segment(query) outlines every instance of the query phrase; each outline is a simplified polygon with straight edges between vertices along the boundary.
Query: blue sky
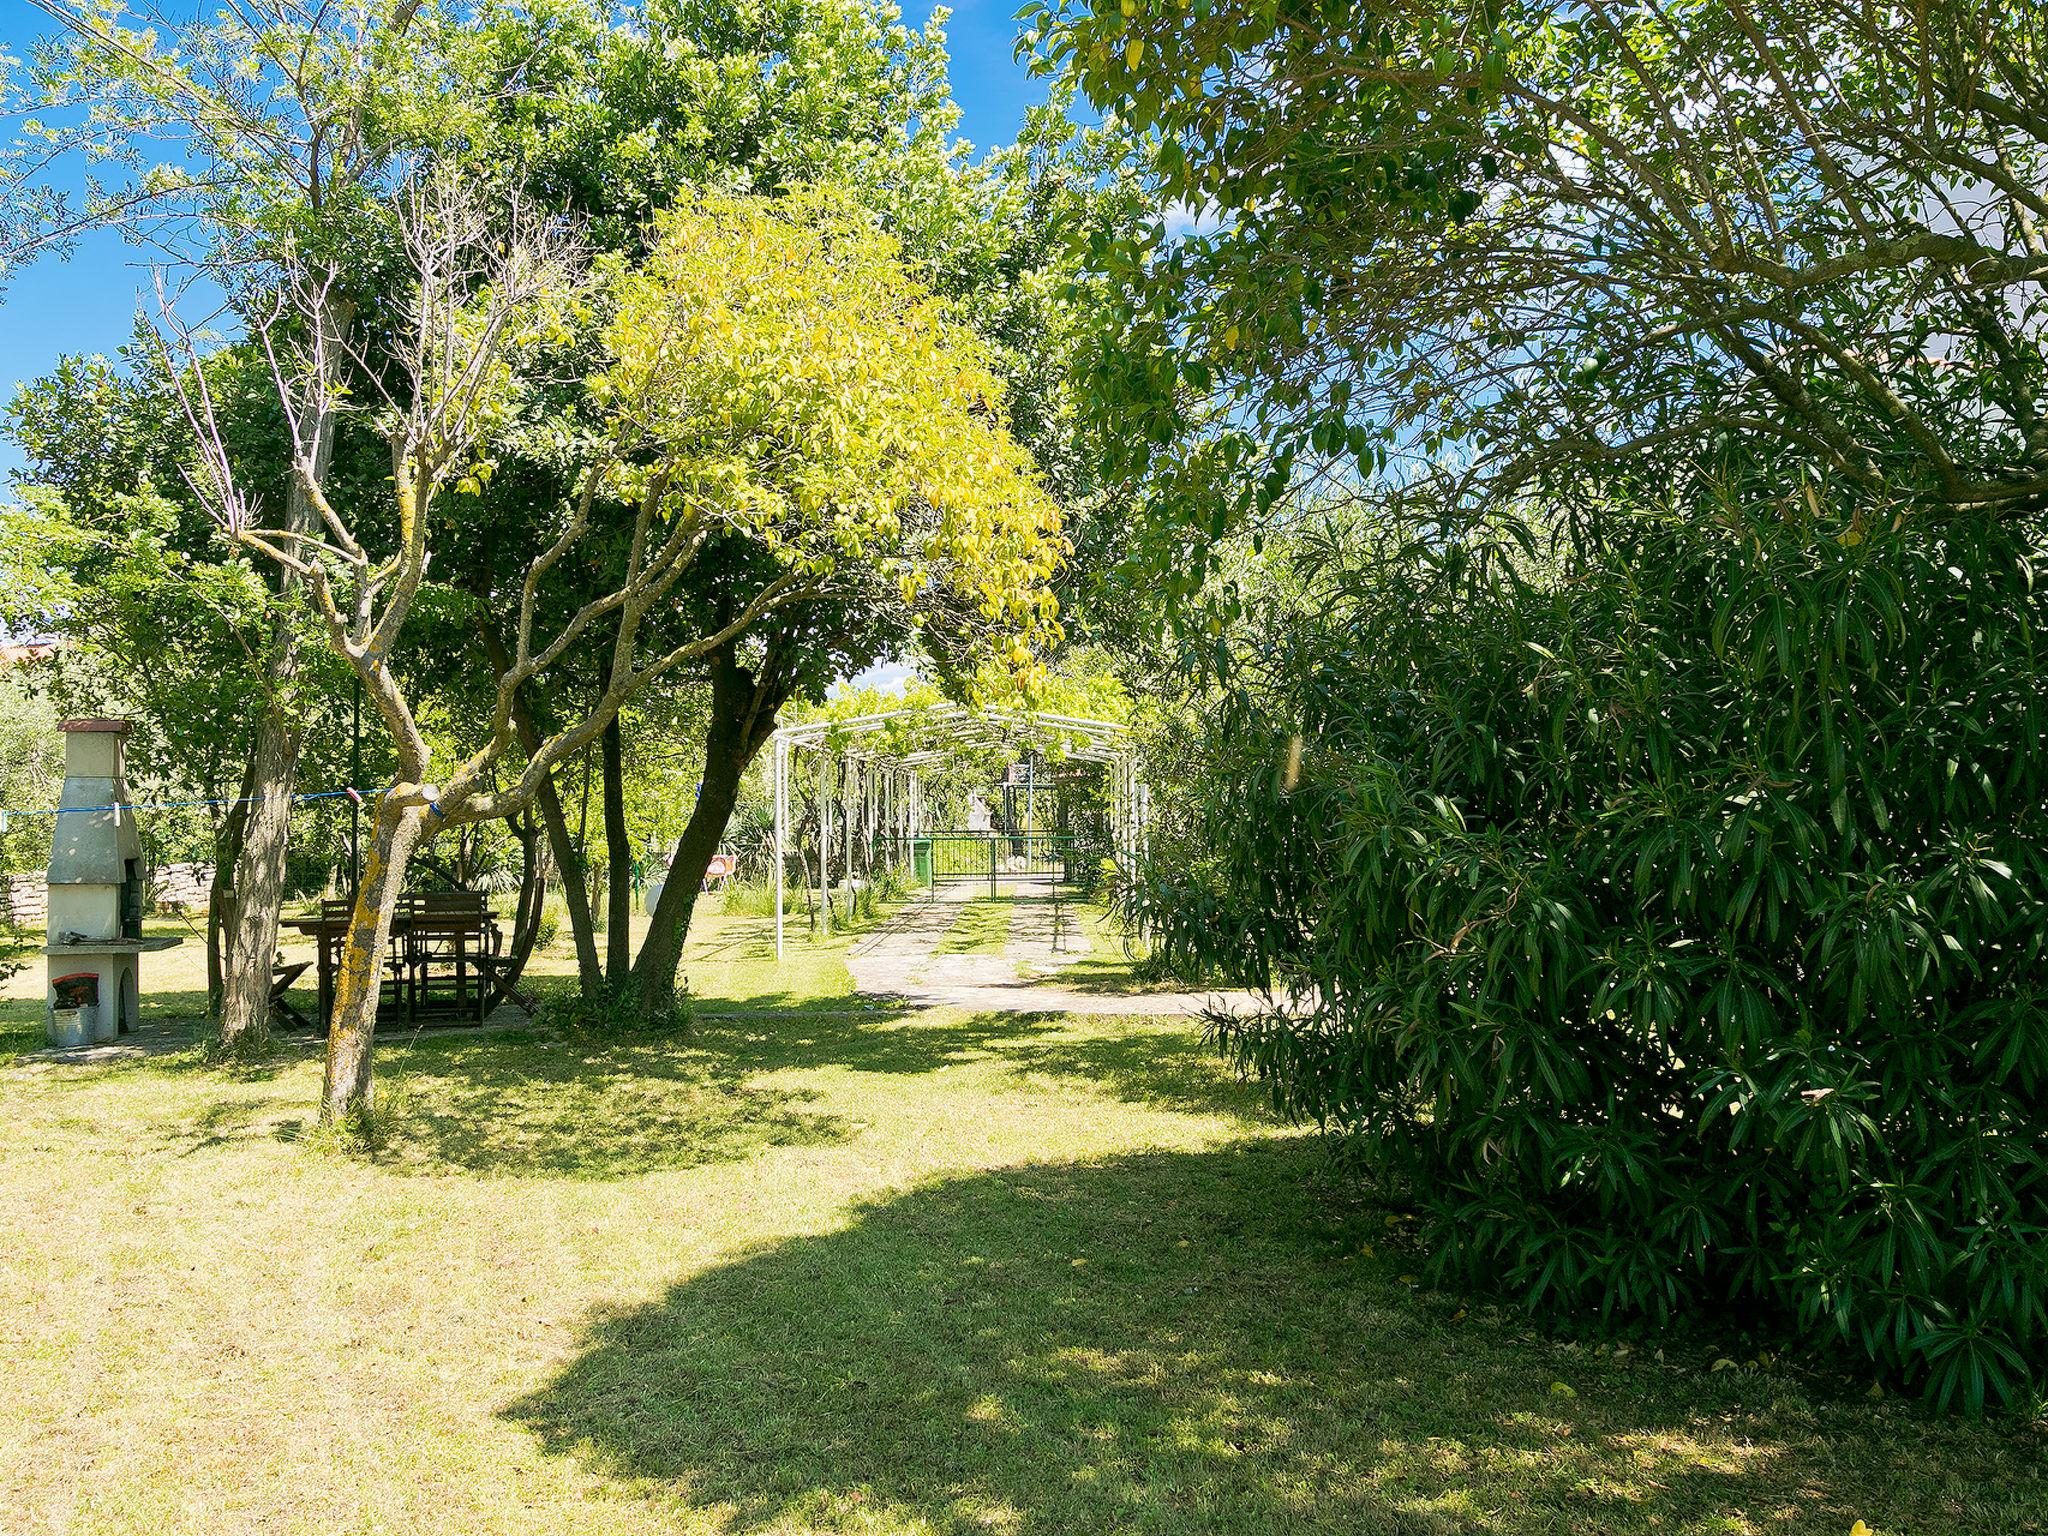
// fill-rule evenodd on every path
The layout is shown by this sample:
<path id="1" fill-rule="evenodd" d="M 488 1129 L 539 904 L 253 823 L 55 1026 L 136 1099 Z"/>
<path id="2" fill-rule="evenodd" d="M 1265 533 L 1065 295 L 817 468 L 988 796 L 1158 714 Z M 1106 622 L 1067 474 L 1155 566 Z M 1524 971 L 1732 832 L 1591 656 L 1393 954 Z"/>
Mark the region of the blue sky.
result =
<path id="1" fill-rule="evenodd" d="M 43 261 L 16 274 L 0 297 L 0 398 L 11 399 L 19 384 L 44 374 L 63 353 L 114 352 L 129 338 L 139 295 L 151 285 L 146 259 L 115 236 L 103 235 L 82 242 L 69 261 Z M 963 113 L 961 132 L 980 149 L 1013 140 L 1029 104 L 1043 96 L 1043 84 L 1029 79 L 1012 57 L 1016 0 L 960 0 L 947 24 L 954 90 Z M 20 56 L 49 23 L 24 0 L 0 0 L 0 52 Z M 0 484 L 20 460 L 10 444 L 0 443 Z M 911 19 L 922 21 L 931 9 L 920 0 L 911 0 L 904 8 Z"/>

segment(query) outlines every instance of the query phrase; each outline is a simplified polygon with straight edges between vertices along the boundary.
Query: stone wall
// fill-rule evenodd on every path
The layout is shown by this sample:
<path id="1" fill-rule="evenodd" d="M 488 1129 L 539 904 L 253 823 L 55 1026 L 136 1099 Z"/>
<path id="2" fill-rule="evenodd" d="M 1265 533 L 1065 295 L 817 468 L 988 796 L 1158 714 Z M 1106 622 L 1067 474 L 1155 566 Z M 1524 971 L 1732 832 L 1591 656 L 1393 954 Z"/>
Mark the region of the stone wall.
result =
<path id="1" fill-rule="evenodd" d="M 188 861 L 164 866 L 153 873 L 151 895 L 156 910 L 202 910 L 209 900 L 213 882 L 213 865 Z M 35 930 L 45 927 L 47 916 L 47 895 L 45 877 L 42 873 L 0 875 L 0 922 L 18 928 Z"/>
<path id="2" fill-rule="evenodd" d="M 41 929 L 45 924 L 47 909 L 45 877 L 40 873 L 0 875 L 0 922 L 22 929 Z"/>
<path id="3" fill-rule="evenodd" d="M 195 909 L 205 907 L 210 897 L 213 881 L 213 865 L 204 863 L 188 862 L 162 866 L 154 872 L 151 895 L 157 908 Z"/>

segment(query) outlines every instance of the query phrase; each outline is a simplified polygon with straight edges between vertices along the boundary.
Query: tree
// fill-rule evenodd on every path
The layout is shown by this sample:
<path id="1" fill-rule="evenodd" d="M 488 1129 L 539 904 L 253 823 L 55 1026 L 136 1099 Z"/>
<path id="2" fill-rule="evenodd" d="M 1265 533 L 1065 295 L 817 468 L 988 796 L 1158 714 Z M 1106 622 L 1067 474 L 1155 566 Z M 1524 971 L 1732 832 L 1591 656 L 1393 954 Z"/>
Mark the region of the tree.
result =
<path id="1" fill-rule="evenodd" d="M 56 804 L 63 775 L 62 753 L 57 733 L 58 715 L 42 691 L 32 687 L 19 662 L 0 670 L 0 796 L 11 809 L 39 809 Z M 53 818 L 37 817 L 12 821 L 6 833 L 0 835 L 0 876 L 48 868 Z"/>
<path id="2" fill-rule="evenodd" d="M 1037 10 L 1031 33 L 1046 68 L 1062 62 L 1094 102 L 1154 134 L 1158 194 L 1186 223 L 1098 243 L 1095 263 L 1112 285 L 1093 374 L 1106 411 L 1133 421 L 1116 469 L 1157 475 L 1167 520 L 1206 527 L 1280 500 L 1295 483 L 1455 462 L 1467 488 L 1568 482 L 1574 474 L 1653 457 L 1673 475 L 1708 473 L 1738 439 L 1769 440 L 1780 490 L 1818 481 L 1845 524 L 1900 498 L 1994 515 L 2048 499 L 2048 423 L 2041 410 L 2048 122 L 2032 104 L 2048 31 L 2038 8 L 1972 4 L 1886 10 L 1842 0 L 1742 0 L 1649 8 L 1620 2 L 1270 7 L 1224 1 L 1187 7 L 1125 1 L 1120 9 L 1069 3 Z"/>
<path id="3" fill-rule="evenodd" d="M 372 81 L 340 68 L 335 89 L 363 90 L 362 131 L 388 154 L 459 141 L 479 162 L 513 167 L 533 204 L 570 212 L 594 248 L 641 259 L 653 213 L 707 181 L 773 191 L 827 171 L 902 241 L 904 263 L 986 339 L 1008 418 L 1059 495 L 1078 498 L 1090 487 L 1063 357 L 1071 327 L 1052 275 L 1070 263 L 1068 231 L 1133 206 L 1128 180 L 1107 174 L 1106 133 L 1075 128 L 1049 108 L 1034 113 L 1021 145 L 971 166 L 954 134 L 942 29 L 910 30 L 869 0 L 816 0 L 761 6 L 742 0 L 710 0 L 685 7 L 629 7 L 604 17 L 577 3 L 460 12 L 400 7 L 360 25 L 403 25 L 414 50 L 376 47 L 370 57 L 406 66 Z M 493 445 L 494 474 L 463 502 L 470 515 L 442 535 L 426 589 L 433 618 L 415 617 L 407 652 L 392 659 L 413 688 L 491 688 L 508 636 L 473 616 L 519 570 L 516 553 L 573 485 L 577 467 L 550 437 L 549 417 L 575 413 L 584 358 L 552 386 L 533 380 L 522 408 L 534 428 Z M 776 621 L 788 643 L 749 639 L 665 679 L 739 713 L 716 720 L 716 742 L 746 743 L 741 770 L 783 701 L 909 642 L 908 610 L 888 583 L 869 583 Z M 314 251 L 354 250 L 334 290 L 368 316 L 381 311 L 399 268 L 375 198 L 323 197 L 336 228 L 313 238 L 292 178 L 272 177 L 279 190 L 241 203 Z M 540 783 L 534 801 L 563 881 L 585 990 L 629 985 L 616 933 L 601 955 L 575 831 L 551 780 Z M 579 716 L 601 692 L 603 646 L 583 643 L 519 688 L 514 729 L 537 744 L 553 719 Z M 158 213 L 209 207 L 207 192 L 138 159 L 128 167 L 130 189 L 157 177 L 159 196 L 128 208 L 109 186 L 66 216 L 134 220 L 138 229 L 187 232 Z M 713 622 L 722 591 L 761 574 L 711 550 L 679 579 L 676 626 Z M 246 484 L 270 475 L 256 460 L 289 458 L 289 443 L 264 448 L 254 427 L 283 430 L 275 404 L 226 390 L 217 405 L 253 430 L 229 432 Z M 636 967 L 643 1010 L 665 1009 L 689 913 L 658 923 Z M 544 624 L 567 620 L 609 575 L 581 557 L 557 567 L 539 604 Z M 733 756 L 721 744 L 707 762 L 681 863 L 724 830 L 714 811 Z M 246 17 L 282 22 L 287 13 L 264 7 L 186 45 L 203 62 L 246 55 Z M 384 455 L 343 417 L 334 451 L 357 465 Z M 630 897 L 626 872 L 614 858 L 613 908 Z M 240 302 L 258 314 L 268 301 L 259 279 Z M 133 149 L 104 129 L 95 149 Z M 302 719 L 310 684 L 282 715 Z M 737 668 L 723 688 L 710 686 L 717 667 Z M 116 81 L 140 65 L 119 54 Z M 81 83 L 51 79 L 52 98 Z M 1069 566 L 1067 590 L 1088 573 Z M 261 260 L 231 270 L 262 273 Z"/>
<path id="4" fill-rule="evenodd" d="M 1063 359 L 1074 328 L 1056 277 L 1073 264 L 1067 240 L 1077 226 L 1127 216 L 1134 198 L 1099 130 L 1078 130 L 1050 106 L 1034 112 L 1019 145 L 971 164 L 957 138 L 939 18 L 921 32 L 902 27 L 893 10 L 861 0 L 817 0 L 761 6 L 734 0 L 633 11 L 631 23 L 593 40 L 588 98 L 558 121 L 535 121 L 513 103 L 530 196 L 575 211 L 598 246 L 631 259 L 644 255 L 654 214 L 704 184 L 744 186 L 770 194 L 826 173 L 900 241 L 905 265 L 985 340 L 1012 433 L 1030 450 L 1055 497 L 1086 514 L 1092 472 Z M 673 674 L 666 686 L 694 689 L 706 705 L 705 757 L 690 817 L 668 852 L 671 869 L 697 868 L 720 843 L 740 776 L 773 729 L 780 706 L 911 642 L 907 609 L 889 583 L 872 581 L 773 618 L 764 630 Z M 669 1008 L 697 885 L 687 878 L 669 881 L 638 957 L 629 957 L 617 922 L 602 945 L 581 878 L 565 882 L 584 992 L 634 993 L 640 1013 L 655 1017 Z M 463 541 L 439 567 L 447 581 L 484 593 L 507 576 L 493 565 L 493 547 L 517 544 L 529 507 L 553 501 L 568 467 L 509 442 Z M 678 581 L 677 625 L 714 624 L 727 595 L 774 574 L 758 554 L 708 550 Z M 522 689 L 514 720 L 538 741 L 544 719 L 577 710 L 595 691 L 603 657 L 571 657 Z M 563 869 L 576 869 L 581 855 L 546 782 L 536 798 Z M 607 908 L 623 913 L 631 897 L 625 861 L 611 856 Z M 627 841 L 616 792 L 601 796 L 607 843 Z M 659 744 L 631 737 L 637 710 L 621 726 L 621 757 L 644 757 Z M 1090 575 L 1071 560 L 1060 575 L 1063 600 Z M 486 627 L 470 632 L 487 654 L 505 642 Z M 578 600 L 558 581 L 550 597 L 570 611 Z M 1114 521 L 1083 517 L 1084 533 Z"/>
<path id="5" fill-rule="evenodd" d="M 2037 7 L 1869 8 L 1837 0 L 1281 8 L 1125 4 L 1038 12 L 1036 41 L 1093 96 L 1154 134 L 1157 183 L 1187 224 L 1097 246 L 1096 268 L 1114 288 L 1093 367 L 1105 408 L 1139 425 L 1116 466 L 1146 492 L 1160 551 L 1195 548 L 1175 583 L 1202 642 L 1205 721 L 1181 795 L 1162 802 L 1148 882 L 1132 894 L 1172 959 L 1271 986 L 1277 1006 L 1214 1026 L 1221 1045 L 1289 1111 L 1343 1133 L 1373 1175 L 1414 1192 L 1437 1274 L 1508 1287 L 1532 1308 L 1651 1321 L 1726 1303 L 1779 1320 L 1968 1408 L 2029 1391 L 2048 1317 L 2036 963 L 2048 874 L 2038 853 L 2041 601 L 2031 576 L 2048 541 L 2048 438 L 2041 433 L 2044 126 L 2031 85 L 2047 36 Z"/>
<path id="6" fill-rule="evenodd" d="M 605 368 L 588 382 L 588 431 L 567 445 L 582 460 L 576 491 L 491 615 L 507 638 L 490 736 L 459 760 L 437 765 L 389 658 L 401 640 L 440 527 L 489 473 L 488 443 L 510 420 L 525 352 L 567 342 L 580 291 L 556 227 L 519 215 L 508 229 L 444 174 L 410 192 L 402 224 L 414 288 L 388 357 L 357 349 L 358 368 L 383 389 L 380 429 L 391 447 L 393 508 L 336 506 L 312 457 L 301 457 L 297 477 L 322 520 L 321 537 L 259 527 L 238 491 L 195 375 L 192 400 L 224 522 L 240 539 L 296 572 L 334 650 L 357 671 L 392 740 L 401 781 L 379 798 L 336 991 L 322 1114 L 333 1119 L 369 1109 L 378 968 L 408 858 L 424 828 L 501 817 L 525 805 L 558 762 L 596 742 L 628 698 L 681 665 L 708 656 L 776 611 L 830 598 L 840 582 L 880 569 L 910 605 L 945 606 L 964 648 L 1028 672 L 1055 605 L 1044 585 L 1059 559 L 1058 514 L 1036 485 L 1027 456 L 1000 428 L 995 382 L 975 344 L 901 268 L 895 245 L 841 199 L 820 193 L 776 203 L 710 195 L 665 217 L 647 262 L 606 273 Z M 775 574 L 733 597 L 731 618 L 658 651 L 647 649 L 648 618 L 704 550 L 734 544 L 765 553 Z M 521 687 L 600 632 L 610 653 L 600 696 L 499 775 L 518 739 L 512 713 Z M 613 583 L 549 631 L 536 623 L 549 574 L 606 527 L 622 531 Z M 319 360 L 302 356 L 278 378 L 286 409 Z M 299 277 L 300 308 L 315 306 L 326 273 Z M 373 552 L 378 524 L 390 526 L 389 545 Z"/>
<path id="7" fill-rule="evenodd" d="M 487 53 L 494 8 L 454 12 L 419 0 L 380 0 L 338 11 L 260 0 L 197 19 L 116 5 L 83 7 L 47 0 L 39 6 L 61 30 L 39 54 L 25 105 L 35 109 L 0 172 L 0 270 L 40 252 L 64 249 L 87 229 L 117 226 L 172 250 L 245 306 L 265 303 L 262 274 L 299 251 L 354 252 L 353 272 L 374 271 L 377 233 L 362 222 L 395 158 L 471 130 L 479 120 L 468 108 L 479 36 Z M 291 618 L 297 572 L 285 567 L 258 668 L 260 680 L 241 797 L 223 849 L 229 899 L 220 915 L 225 951 L 217 1023 L 225 1045 L 259 1048 L 267 1031 L 270 982 L 284 888 L 292 791 L 302 748 L 301 649 Z M 337 378 L 315 375 L 288 416 L 297 434 L 279 457 L 323 465 L 332 449 Z M 295 317 L 321 338 L 305 354 L 330 366 L 363 294 L 339 281 L 320 289 L 321 308 Z M 307 535 L 317 522 L 296 481 L 286 481 L 285 531 Z M 51 170 L 81 160 L 89 169 L 72 195 L 53 186 Z"/>
<path id="8" fill-rule="evenodd" d="M 56 674 L 73 713 L 123 712 L 138 726 L 130 745 L 131 771 L 192 796 L 234 803 L 210 812 L 213 863 L 219 872 L 208 909 L 209 1006 L 217 1013 L 225 983 L 226 935 L 234 915 L 233 881 L 246 824 L 250 742 L 274 697 L 264 690 L 273 614 L 261 573 L 228 545 L 182 477 L 190 462 L 175 395 L 147 347 L 125 351 L 125 372 L 102 359 L 64 358 L 50 376 L 24 387 L 8 411 L 7 428 L 28 459 L 15 506 L 0 512 L 6 578 L 0 581 L 0 624 L 23 633 L 64 633 L 67 656 L 81 662 Z M 230 353 L 214 361 L 215 388 L 237 417 L 228 434 L 248 479 L 282 486 L 287 457 L 274 449 L 279 423 L 254 389 L 268 386 Z M 339 710 L 324 704 L 318 667 L 289 700 L 300 746 L 332 776 L 347 764 Z M 260 970 L 266 999 L 270 964 L 266 950 Z"/>
<path id="9" fill-rule="evenodd" d="M 786 603 L 789 619 L 763 632 L 759 666 L 748 668 L 729 650 L 711 656 L 712 731 L 697 811 L 681 839 L 636 972 L 644 1005 L 660 1008 L 672 988 L 696 879 L 729 819 L 745 769 L 773 729 L 776 709 L 801 682 L 822 683 L 821 664 L 844 662 L 848 645 L 892 622 L 900 634 L 919 619 L 943 612 L 945 624 L 920 626 L 961 677 L 991 656 L 1019 675 L 1034 670 L 1033 638 L 1051 634 L 1055 604 L 1045 585 L 1057 564 L 1056 515 L 1033 489 L 1029 455 L 993 426 L 1001 394 L 981 346 L 900 270 L 894 242 L 878 235 L 856 210 L 807 195 L 794 201 L 799 223 L 768 219 L 760 209 L 713 199 L 705 206 L 718 238 L 664 242 L 625 297 L 620 315 L 644 344 L 702 316 L 734 315 L 742 324 L 717 352 L 698 352 L 657 388 L 686 412 L 660 430 L 702 466 L 746 465 L 747 497 L 763 497 L 768 529 L 811 523 L 828 510 L 834 528 L 819 533 L 811 571 Z M 742 546 L 721 573 L 738 587 L 705 594 L 714 611 L 783 580 Z M 777 274 L 803 262 L 829 279 L 810 289 L 784 287 Z M 664 356 L 628 350 L 619 366 L 668 374 Z M 751 541 L 784 563 L 781 534 Z M 763 448 L 783 460 L 755 468 Z"/>

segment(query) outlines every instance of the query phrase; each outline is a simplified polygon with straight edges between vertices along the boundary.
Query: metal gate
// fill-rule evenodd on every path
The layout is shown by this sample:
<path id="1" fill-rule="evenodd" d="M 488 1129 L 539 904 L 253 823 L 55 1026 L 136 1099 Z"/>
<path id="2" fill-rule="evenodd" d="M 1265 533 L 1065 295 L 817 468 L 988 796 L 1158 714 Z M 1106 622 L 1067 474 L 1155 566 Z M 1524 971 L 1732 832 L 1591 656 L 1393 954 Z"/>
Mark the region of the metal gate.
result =
<path id="1" fill-rule="evenodd" d="M 1076 884 L 1077 839 L 1072 834 L 938 831 L 890 841 L 911 870 L 915 883 L 928 886 L 934 894 L 941 883 L 985 882 L 993 895 L 1002 882 L 1051 882 L 1054 887 Z"/>

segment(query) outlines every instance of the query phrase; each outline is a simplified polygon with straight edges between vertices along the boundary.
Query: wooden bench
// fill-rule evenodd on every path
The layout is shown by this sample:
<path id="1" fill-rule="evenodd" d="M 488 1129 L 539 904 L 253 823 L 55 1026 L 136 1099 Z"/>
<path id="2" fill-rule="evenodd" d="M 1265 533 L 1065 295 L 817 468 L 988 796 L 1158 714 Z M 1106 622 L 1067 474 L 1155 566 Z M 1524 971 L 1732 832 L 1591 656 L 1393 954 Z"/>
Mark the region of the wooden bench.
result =
<path id="1" fill-rule="evenodd" d="M 313 967 L 313 961 L 286 962 L 280 957 L 273 969 L 273 977 L 268 999 L 273 1014 L 281 1013 L 300 1029 L 317 1030 L 317 1025 L 293 1004 L 288 995 L 289 990 L 297 980 Z"/>

